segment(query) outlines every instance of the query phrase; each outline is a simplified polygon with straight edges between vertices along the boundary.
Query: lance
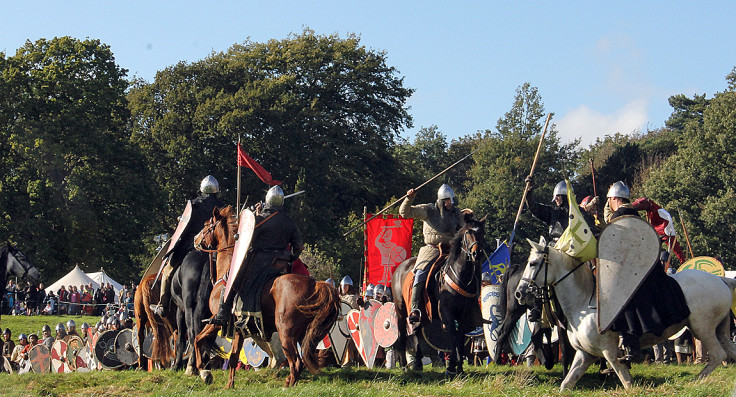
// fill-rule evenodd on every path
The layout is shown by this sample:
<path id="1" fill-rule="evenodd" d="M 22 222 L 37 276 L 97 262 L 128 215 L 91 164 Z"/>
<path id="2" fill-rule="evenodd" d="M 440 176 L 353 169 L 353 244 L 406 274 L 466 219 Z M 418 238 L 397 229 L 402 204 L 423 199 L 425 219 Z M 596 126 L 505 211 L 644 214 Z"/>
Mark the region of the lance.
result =
<path id="1" fill-rule="evenodd" d="M 595 174 L 594 163 L 592 158 L 589 159 L 590 162 L 591 172 L 593 184 L 594 196 L 595 198 L 597 195 L 597 191 L 596 187 Z"/>
<path id="2" fill-rule="evenodd" d="M 241 175 L 240 146 L 240 134 L 238 137 L 237 155 L 236 153 L 237 161 L 237 191 L 236 210 L 240 208 L 241 188 Z M 235 216 L 239 218 L 240 211 L 239 210 Z"/>
<path id="3" fill-rule="evenodd" d="M 694 256 L 694 254 L 692 249 L 687 231 L 685 227 L 681 213 L 679 213 L 680 220 L 686 240 L 687 244 L 691 257 L 692 259 Z"/>
<path id="4" fill-rule="evenodd" d="M 522 197 L 516 216 L 512 231 L 509 240 L 508 246 L 510 252 L 513 247 L 513 241 L 518 224 L 519 219 L 521 214 L 526 197 L 530 187 L 531 182 L 530 180 L 533 175 L 541 150 L 543 142 L 552 114 L 553 113 L 548 113 L 543 130 L 533 162 L 530 172 L 529 176 L 527 179 Z"/>
<path id="5" fill-rule="evenodd" d="M 481 145 L 470 153 L 440 172 L 424 182 L 413 190 L 417 191 L 435 179 L 444 174 L 448 171 L 453 168 L 460 163 L 470 157 L 479 150 L 483 146 Z M 352 228 L 350 230 L 343 234 L 343 238 L 348 235 L 371 220 L 377 217 L 407 197 L 407 193 L 384 208 L 373 215 L 373 216 Z"/>

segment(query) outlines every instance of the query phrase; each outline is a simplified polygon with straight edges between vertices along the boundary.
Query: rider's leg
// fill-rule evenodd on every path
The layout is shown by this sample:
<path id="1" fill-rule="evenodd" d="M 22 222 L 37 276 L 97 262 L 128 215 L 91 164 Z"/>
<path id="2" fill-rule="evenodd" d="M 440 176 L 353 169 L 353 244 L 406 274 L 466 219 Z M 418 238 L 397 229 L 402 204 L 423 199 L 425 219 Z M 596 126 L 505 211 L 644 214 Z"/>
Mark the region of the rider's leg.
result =
<path id="1" fill-rule="evenodd" d="M 420 322 L 421 318 L 421 312 L 419 308 L 422 300 L 422 296 L 424 292 L 426 279 L 428 274 L 428 269 L 415 269 L 416 272 L 413 285 L 411 303 L 411 309 L 409 319 L 412 322 Z"/>
<path id="2" fill-rule="evenodd" d="M 160 293 L 159 302 L 156 304 L 151 306 L 155 313 L 161 316 L 165 315 L 165 311 L 168 306 L 170 299 L 170 290 L 171 278 L 170 276 L 173 271 L 173 268 L 170 262 L 167 262 L 163 268 L 161 272 L 160 279 Z"/>

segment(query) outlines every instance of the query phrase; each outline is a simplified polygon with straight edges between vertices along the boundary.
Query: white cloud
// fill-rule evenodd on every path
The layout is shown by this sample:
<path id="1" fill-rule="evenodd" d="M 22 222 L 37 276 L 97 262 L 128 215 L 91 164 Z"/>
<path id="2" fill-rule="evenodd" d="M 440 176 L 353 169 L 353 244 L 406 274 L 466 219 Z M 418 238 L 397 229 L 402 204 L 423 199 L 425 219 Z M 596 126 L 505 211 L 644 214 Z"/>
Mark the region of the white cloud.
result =
<path id="1" fill-rule="evenodd" d="M 581 138 L 581 146 L 586 147 L 595 141 L 598 137 L 602 138 L 606 135 L 618 133 L 628 134 L 643 131 L 647 125 L 648 109 L 648 100 L 641 98 L 631 101 L 621 108 L 609 114 L 605 114 L 599 111 L 592 109 L 585 105 L 581 105 L 569 112 L 563 115 L 560 121 L 556 123 L 560 139 L 564 144 L 574 139 Z"/>

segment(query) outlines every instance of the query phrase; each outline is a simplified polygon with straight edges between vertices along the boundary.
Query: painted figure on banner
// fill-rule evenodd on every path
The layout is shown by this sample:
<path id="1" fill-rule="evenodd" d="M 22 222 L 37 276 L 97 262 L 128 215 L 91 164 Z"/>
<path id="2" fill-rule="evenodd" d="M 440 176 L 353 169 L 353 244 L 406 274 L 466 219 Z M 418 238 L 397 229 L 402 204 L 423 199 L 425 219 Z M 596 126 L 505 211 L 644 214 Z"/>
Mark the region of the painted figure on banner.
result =
<path id="1" fill-rule="evenodd" d="M 383 269 L 383 273 L 379 282 L 382 284 L 386 284 L 390 281 L 391 275 L 396 266 L 408 258 L 407 249 L 392 241 L 393 233 L 391 229 L 403 227 L 401 220 L 395 220 L 392 225 L 386 225 L 381 227 L 381 230 L 375 240 L 375 245 L 381 255 L 381 266 Z"/>

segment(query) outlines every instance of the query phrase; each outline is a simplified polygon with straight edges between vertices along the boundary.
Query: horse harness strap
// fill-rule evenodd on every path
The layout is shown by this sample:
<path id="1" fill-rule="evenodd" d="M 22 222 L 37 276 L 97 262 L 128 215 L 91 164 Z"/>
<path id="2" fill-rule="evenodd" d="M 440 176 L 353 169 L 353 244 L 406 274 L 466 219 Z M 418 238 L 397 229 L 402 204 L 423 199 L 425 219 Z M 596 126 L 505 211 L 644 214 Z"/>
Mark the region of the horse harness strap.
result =
<path id="1" fill-rule="evenodd" d="M 449 275 L 445 272 L 444 271 L 444 276 L 443 278 L 445 282 L 449 286 L 456 292 L 463 296 L 467 298 L 472 298 L 477 296 L 477 294 L 470 293 L 464 290 L 453 281 Z"/>

